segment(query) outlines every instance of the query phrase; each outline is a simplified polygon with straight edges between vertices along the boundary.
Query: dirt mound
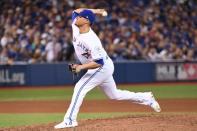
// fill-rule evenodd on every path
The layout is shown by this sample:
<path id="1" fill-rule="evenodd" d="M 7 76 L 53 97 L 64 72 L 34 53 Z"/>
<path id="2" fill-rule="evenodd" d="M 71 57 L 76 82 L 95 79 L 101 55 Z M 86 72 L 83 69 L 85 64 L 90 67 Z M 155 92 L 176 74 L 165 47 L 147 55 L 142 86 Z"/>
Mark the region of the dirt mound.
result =
<path id="1" fill-rule="evenodd" d="M 148 115 L 135 115 L 115 118 L 103 119 L 85 120 L 79 121 L 79 126 L 75 128 L 71 128 L 56 130 L 55 131 L 187 131 L 195 131 L 197 128 L 197 114 L 168 114 L 152 114 Z M 0 131 L 50 131 L 54 131 L 53 127 L 56 123 L 49 123 L 51 124 L 46 124 L 34 126 L 27 126 L 14 128 L 0 129 Z"/>

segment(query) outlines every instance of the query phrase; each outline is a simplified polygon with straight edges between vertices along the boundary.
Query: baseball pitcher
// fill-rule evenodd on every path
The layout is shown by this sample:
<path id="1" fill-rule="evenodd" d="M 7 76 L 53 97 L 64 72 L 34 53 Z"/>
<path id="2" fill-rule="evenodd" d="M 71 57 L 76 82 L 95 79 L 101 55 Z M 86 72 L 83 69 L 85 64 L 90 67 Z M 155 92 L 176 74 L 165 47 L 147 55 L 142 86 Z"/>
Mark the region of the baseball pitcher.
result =
<path id="1" fill-rule="evenodd" d="M 78 126 L 77 120 L 77 116 L 80 107 L 86 94 L 95 87 L 99 86 L 102 91 L 111 99 L 120 100 L 129 100 L 129 101 L 149 106 L 155 110 L 153 111 L 159 112 L 161 111 L 160 107 L 158 103 L 153 96 L 152 92 L 137 92 L 137 93 L 124 90 L 117 89 L 116 84 L 113 78 L 114 66 L 113 62 L 107 54 L 102 45 L 100 40 L 96 34 L 91 27 L 94 23 L 96 14 L 106 16 L 107 12 L 103 9 L 80 9 L 73 10 L 72 19 L 73 41 L 75 52 L 77 56 L 81 63 L 82 64 L 73 64 L 71 68 L 74 73 L 78 73 L 82 70 L 87 70 L 87 73 L 75 84 L 74 91 L 70 105 L 64 117 L 63 121 L 54 127 L 56 129 L 71 127 L 75 127 Z"/>

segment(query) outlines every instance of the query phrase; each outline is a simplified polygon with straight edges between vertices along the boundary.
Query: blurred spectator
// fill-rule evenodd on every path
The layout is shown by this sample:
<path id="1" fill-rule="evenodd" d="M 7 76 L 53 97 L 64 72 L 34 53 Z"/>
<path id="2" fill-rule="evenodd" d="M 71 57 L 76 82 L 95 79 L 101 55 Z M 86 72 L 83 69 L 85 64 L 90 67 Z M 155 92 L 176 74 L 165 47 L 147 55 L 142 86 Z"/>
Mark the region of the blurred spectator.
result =
<path id="1" fill-rule="evenodd" d="M 0 3 L 1 6 L 0 11 L 0 64 L 3 63 L 20 61 L 30 63 L 54 62 L 65 61 L 72 61 L 74 57 L 74 50 L 72 44 L 71 15 L 73 10 L 80 7 L 95 8 L 106 8 L 110 14 L 106 18 L 99 16 L 93 28 L 99 36 L 103 44 L 109 55 L 114 61 L 131 60 L 167 61 L 178 60 L 192 61 L 197 60 L 197 2 L 194 0 L 155 0 L 151 1 L 143 0 L 136 0 L 128 1 L 124 0 L 120 1 L 116 0 L 110 1 L 106 1 L 102 0 L 98 1 L 90 0 L 84 0 L 80 1 L 76 0 L 66 0 L 68 1 L 58 0 L 1 0 Z"/>

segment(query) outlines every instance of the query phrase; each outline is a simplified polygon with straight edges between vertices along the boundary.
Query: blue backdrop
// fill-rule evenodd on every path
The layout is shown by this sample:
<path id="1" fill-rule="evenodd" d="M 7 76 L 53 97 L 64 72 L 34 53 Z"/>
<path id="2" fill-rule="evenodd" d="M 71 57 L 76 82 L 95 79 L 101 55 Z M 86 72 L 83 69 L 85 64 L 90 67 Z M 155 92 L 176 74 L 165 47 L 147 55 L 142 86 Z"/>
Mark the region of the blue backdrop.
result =
<path id="1" fill-rule="evenodd" d="M 197 63 L 171 62 L 122 62 L 118 63 L 115 63 L 115 67 L 114 78 L 117 83 L 142 83 L 162 81 L 197 81 Z M 4 87 L 7 86 L 19 86 L 26 85 L 30 86 L 57 85 L 69 85 L 75 83 L 83 74 L 79 75 L 74 81 L 72 74 L 68 70 L 67 63 L 57 63 L 55 64 L 34 64 L 14 65 L 10 66 L 6 65 L 0 65 L 0 86 Z"/>

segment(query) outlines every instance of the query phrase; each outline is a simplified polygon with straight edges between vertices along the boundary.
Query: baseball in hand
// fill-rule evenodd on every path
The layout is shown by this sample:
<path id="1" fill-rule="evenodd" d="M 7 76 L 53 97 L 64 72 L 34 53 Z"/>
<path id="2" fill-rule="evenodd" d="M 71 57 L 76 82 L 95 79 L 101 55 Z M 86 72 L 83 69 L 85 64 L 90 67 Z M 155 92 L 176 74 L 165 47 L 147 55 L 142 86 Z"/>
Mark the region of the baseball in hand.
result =
<path id="1" fill-rule="evenodd" d="M 107 16 L 108 15 L 106 11 L 103 11 L 102 16 Z"/>

